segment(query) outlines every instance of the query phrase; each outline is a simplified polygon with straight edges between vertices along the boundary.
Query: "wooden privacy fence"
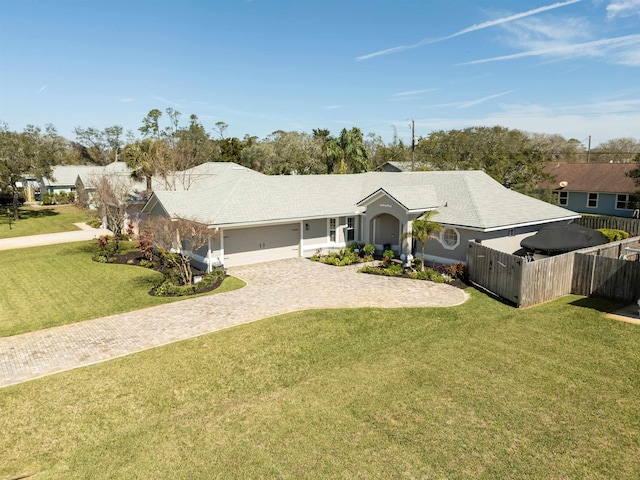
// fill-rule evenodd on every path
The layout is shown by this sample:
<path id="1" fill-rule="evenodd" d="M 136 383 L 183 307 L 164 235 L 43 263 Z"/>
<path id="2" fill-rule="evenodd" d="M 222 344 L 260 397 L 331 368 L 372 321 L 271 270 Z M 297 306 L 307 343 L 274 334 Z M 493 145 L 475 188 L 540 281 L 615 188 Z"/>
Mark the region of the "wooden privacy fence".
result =
<path id="1" fill-rule="evenodd" d="M 588 296 L 595 296 L 607 298 L 623 302 L 636 302 L 640 297 L 640 260 L 637 252 L 625 250 L 628 246 L 637 250 L 640 246 L 640 237 L 632 238 L 613 243 L 581 250 L 576 252 L 574 269 L 576 273 L 573 280 L 572 293 Z M 621 255 L 627 258 L 621 260 Z"/>
<path id="2" fill-rule="evenodd" d="M 593 229 L 614 229 L 623 230 L 629 233 L 631 237 L 633 237 L 640 234 L 640 219 L 607 216 L 602 216 L 584 216 L 574 220 L 574 223 Z"/>
<path id="3" fill-rule="evenodd" d="M 467 271 L 471 281 L 520 307 L 528 307 L 570 294 L 599 296 L 621 301 L 636 301 L 640 296 L 640 262 L 636 261 L 622 260 L 618 257 L 626 252 L 626 247 L 640 247 L 640 237 L 575 251 L 527 263 L 524 258 L 497 251 L 472 241 L 469 242 L 467 258 Z"/>
<path id="4" fill-rule="evenodd" d="M 523 258 L 488 248 L 474 241 L 470 241 L 468 246 L 467 261 L 467 272 L 471 281 L 501 297 L 520 306 L 520 289 L 522 282 L 522 264 L 525 263 Z"/>

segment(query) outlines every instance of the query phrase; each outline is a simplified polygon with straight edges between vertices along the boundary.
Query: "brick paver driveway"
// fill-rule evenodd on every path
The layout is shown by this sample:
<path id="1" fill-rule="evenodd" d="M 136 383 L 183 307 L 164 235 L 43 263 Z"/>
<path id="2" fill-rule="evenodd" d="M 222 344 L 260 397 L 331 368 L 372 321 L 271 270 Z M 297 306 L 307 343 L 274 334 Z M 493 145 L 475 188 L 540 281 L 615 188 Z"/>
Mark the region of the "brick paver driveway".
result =
<path id="1" fill-rule="evenodd" d="M 139 351 L 284 313 L 307 309 L 355 307 L 376 307 L 393 308 L 402 307 L 453 306 L 464 302 L 468 295 L 462 290 L 443 284 L 362 274 L 357 274 L 356 267 L 332 267 L 301 258 L 229 269 L 229 273 L 246 281 L 247 287 L 235 291 L 198 298 L 20 335 L 0 339 L 0 387 L 14 384 L 58 372 L 89 365 Z"/>

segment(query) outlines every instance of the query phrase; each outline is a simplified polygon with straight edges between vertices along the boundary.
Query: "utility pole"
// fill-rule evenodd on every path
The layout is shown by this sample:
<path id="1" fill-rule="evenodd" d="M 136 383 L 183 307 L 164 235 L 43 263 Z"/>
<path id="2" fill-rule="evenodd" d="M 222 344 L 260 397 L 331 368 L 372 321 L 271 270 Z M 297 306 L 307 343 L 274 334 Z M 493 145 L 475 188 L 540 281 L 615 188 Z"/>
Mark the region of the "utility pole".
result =
<path id="1" fill-rule="evenodd" d="M 590 161 L 590 157 L 591 143 L 591 135 L 589 135 L 588 138 L 588 144 L 587 159 L 587 163 L 591 162 Z"/>
<path id="2" fill-rule="evenodd" d="M 414 172 L 415 170 L 415 124 L 413 118 L 411 123 L 412 131 L 412 166 L 411 171 Z"/>

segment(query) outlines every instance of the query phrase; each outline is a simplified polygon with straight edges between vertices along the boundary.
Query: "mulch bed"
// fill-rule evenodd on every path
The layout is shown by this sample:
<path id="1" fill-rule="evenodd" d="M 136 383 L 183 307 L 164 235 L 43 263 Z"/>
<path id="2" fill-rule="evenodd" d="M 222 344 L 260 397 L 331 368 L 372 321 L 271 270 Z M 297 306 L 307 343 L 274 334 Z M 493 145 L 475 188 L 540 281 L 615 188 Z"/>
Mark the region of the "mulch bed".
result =
<path id="1" fill-rule="evenodd" d="M 138 251 L 129 251 L 131 252 L 120 254 L 110 258 L 113 260 L 108 263 L 127 265 L 132 265 L 150 269 L 161 273 L 164 275 L 168 273 L 168 269 L 160 260 L 157 256 L 154 256 L 153 263 L 153 267 L 146 267 L 141 265 L 140 262 L 147 259 Z M 189 293 L 181 296 L 188 296 L 211 292 L 218 288 L 222 284 L 223 278 L 218 281 L 193 293 Z M 207 273 L 196 268 L 192 267 L 193 276 L 203 276 Z M 155 296 L 156 287 L 155 287 L 149 291 L 149 295 Z M 179 295 L 163 295 L 166 297 L 174 297 Z"/>

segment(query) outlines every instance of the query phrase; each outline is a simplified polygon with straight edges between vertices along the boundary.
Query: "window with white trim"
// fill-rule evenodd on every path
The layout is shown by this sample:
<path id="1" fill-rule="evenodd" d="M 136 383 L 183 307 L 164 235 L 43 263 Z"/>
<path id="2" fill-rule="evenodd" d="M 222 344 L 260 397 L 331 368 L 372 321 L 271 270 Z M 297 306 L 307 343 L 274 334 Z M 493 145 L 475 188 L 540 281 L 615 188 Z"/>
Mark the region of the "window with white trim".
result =
<path id="1" fill-rule="evenodd" d="M 637 208 L 638 199 L 635 195 L 627 194 L 618 194 L 616 198 L 616 210 L 633 210 Z"/>
<path id="2" fill-rule="evenodd" d="M 460 235 L 456 228 L 445 228 L 441 235 L 441 242 L 444 248 L 451 250 L 455 249 L 460 243 Z"/>
<path id="3" fill-rule="evenodd" d="M 353 217 L 347 217 L 346 236 L 346 241 L 349 242 L 353 242 L 355 239 L 355 218 Z"/>
<path id="4" fill-rule="evenodd" d="M 562 192 L 558 192 L 558 205 L 563 206 L 567 206 L 568 204 L 568 193 L 570 192 L 564 191 L 560 191 Z"/>
<path id="5" fill-rule="evenodd" d="M 336 241 L 336 228 L 337 222 L 335 218 L 331 218 L 329 221 L 329 241 L 335 243 Z"/>
<path id="6" fill-rule="evenodd" d="M 598 206 L 598 193 L 588 193 L 587 207 L 590 208 L 597 208 Z"/>

